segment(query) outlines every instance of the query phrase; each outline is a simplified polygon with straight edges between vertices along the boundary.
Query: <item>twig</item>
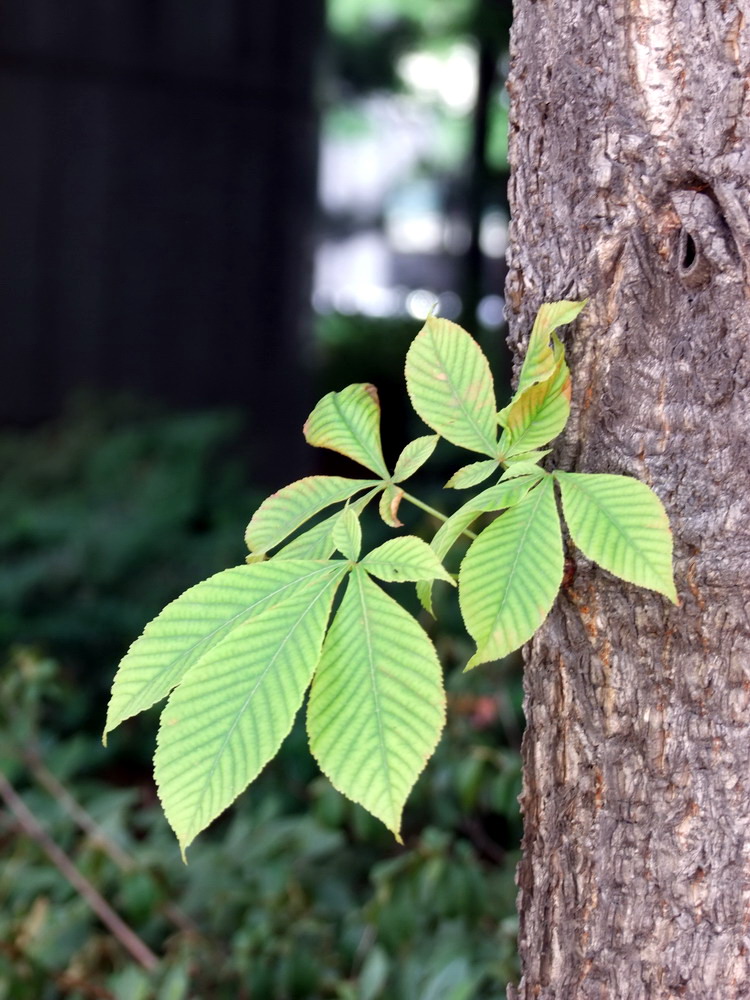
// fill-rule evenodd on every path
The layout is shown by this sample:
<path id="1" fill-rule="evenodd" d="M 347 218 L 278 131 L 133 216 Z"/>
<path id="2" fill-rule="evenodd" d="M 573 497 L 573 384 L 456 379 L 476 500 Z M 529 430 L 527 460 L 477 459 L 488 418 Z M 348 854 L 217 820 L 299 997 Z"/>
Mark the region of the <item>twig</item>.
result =
<path id="1" fill-rule="evenodd" d="M 34 779 L 56 800 L 61 807 L 88 836 L 95 845 L 101 848 L 120 869 L 126 872 L 132 871 L 136 866 L 134 859 L 118 844 L 109 837 L 82 806 L 73 797 L 57 778 L 39 759 L 34 752 L 26 752 L 24 758 Z"/>
<path id="2" fill-rule="evenodd" d="M 88 904 L 102 922 L 139 964 L 149 971 L 155 970 L 159 963 L 158 958 L 109 905 L 93 886 L 75 867 L 68 857 L 47 834 L 4 775 L 0 772 L 0 794 L 22 830 L 41 847 L 55 866 Z"/>
<path id="3" fill-rule="evenodd" d="M 22 755 L 34 779 L 57 801 L 60 806 L 103 852 L 124 872 L 131 872 L 139 868 L 137 861 L 130 855 L 105 832 L 44 764 L 35 751 L 27 751 Z M 170 902 L 160 907 L 164 914 L 178 929 L 195 936 L 200 936 L 200 929 L 180 908 Z"/>

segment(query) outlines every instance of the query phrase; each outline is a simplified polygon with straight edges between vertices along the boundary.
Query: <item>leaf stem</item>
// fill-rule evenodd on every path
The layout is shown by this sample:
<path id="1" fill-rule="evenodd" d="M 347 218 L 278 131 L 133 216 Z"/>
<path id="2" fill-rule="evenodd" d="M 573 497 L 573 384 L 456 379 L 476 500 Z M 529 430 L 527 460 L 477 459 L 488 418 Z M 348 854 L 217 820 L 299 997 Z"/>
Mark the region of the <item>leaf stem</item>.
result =
<path id="1" fill-rule="evenodd" d="M 448 516 L 444 514 L 408 493 L 404 492 L 402 498 L 436 518 L 444 522 L 448 520 Z M 469 529 L 464 529 L 461 533 L 472 540 L 476 539 L 477 535 Z"/>

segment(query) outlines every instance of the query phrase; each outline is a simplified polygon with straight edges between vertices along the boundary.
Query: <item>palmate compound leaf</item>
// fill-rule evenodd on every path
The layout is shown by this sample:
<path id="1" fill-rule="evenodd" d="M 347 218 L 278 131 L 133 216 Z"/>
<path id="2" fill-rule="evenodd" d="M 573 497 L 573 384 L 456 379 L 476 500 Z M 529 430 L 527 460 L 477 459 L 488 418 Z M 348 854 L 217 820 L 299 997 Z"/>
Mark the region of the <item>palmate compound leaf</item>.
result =
<path id="1" fill-rule="evenodd" d="M 435 748 L 445 722 L 445 700 L 441 668 L 430 639 L 414 619 L 367 576 L 365 568 L 359 565 L 352 570 L 345 595 L 329 630 L 311 690 L 307 722 L 311 751 L 334 787 L 378 818 L 400 839 L 401 816 L 406 798 Z"/>
<path id="2" fill-rule="evenodd" d="M 421 539 L 415 536 L 403 536 L 387 541 L 369 552 L 362 560 L 360 564 L 367 572 L 386 582 L 414 582 L 441 579 L 455 585 L 455 581 L 443 567 L 441 562 L 431 547 Z"/>
<path id="3" fill-rule="evenodd" d="M 408 392 L 416 413 L 437 433 L 453 444 L 494 457 L 497 449 L 496 410 L 493 382 L 487 360 L 476 342 L 460 327 L 446 320 L 430 317 L 408 350 L 405 371 Z"/>
<path id="4" fill-rule="evenodd" d="M 196 836 L 230 805 L 275 754 L 291 728 L 319 660 L 334 595 L 348 567 L 341 561 L 318 565 L 318 576 L 297 584 L 263 613 L 228 632 L 196 661 L 171 696 L 162 714 L 155 757 L 155 776 L 163 809 L 184 851 Z M 276 564 L 272 561 L 250 569 L 261 570 Z M 277 565 L 287 568 L 292 563 L 282 562 Z"/>
<path id="5" fill-rule="evenodd" d="M 308 418 L 303 429 L 306 440 L 310 445 L 327 448 L 343 454 L 386 479 L 389 475 L 383 456 L 380 435 L 380 406 L 376 388 L 372 384 L 360 383 L 350 385 L 338 392 L 330 392 L 320 400 Z"/>
<path id="6" fill-rule="evenodd" d="M 442 524 L 431 541 L 430 546 L 438 559 L 442 561 L 461 535 L 482 513 L 509 508 L 520 502 L 528 493 L 547 473 L 535 466 L 531 473 L 498 484 L 483 491 L 461 507 Z M 421 604 L 429 613 L 433 615 L 432 598 L 433 583 L 425 581 L 417 584 L 417 595 Z"/>
<path id="7" fill-rule="evenodd" d="M 254 617 L 274 606 L 299 587 L 312 586 L 328 577 L 331 569 L 317 562 L 298 560 L 285 562 L 271 562 L 227 569 L 192 587 L 164 608 L 132 645 L 120 664 L 114 680 L 105 728 L 105 736 L 126 719 L 150 707 L 168 695 L 198 660 L 231 632 L 242 627 Z"/>
<path id="8" fill-rule="evenodd" d="M 394 483 L 399 483 L 415 474 L 432 455 L 439 440 L 439 434 L 422 436 L 415 439 L 405 446 L 397 460 L 392 479 Z"/>
<path id="9" fill-rule="evenodd" d="M 553 374 L 562 351 L 562 345 L 553 334 L 556 329 L 573 321 L 585 306 L 587 300 L 580 301 L 562 301 L 544 304 L 540 307 L 533 326 L 519 378 L 516 397 L 534 383 L 546 380 Z M 554 346 L 550 347 L 551 337 Z"/>
<path id="10" fill-rule="evenodd" d="M 560 485 L 564 516 L 573 541 L 585 556 L 615 575 L 631 583 L 657 591 L 677 603 L 672 567 L 672 538 L 667 515 L 659 498 L 646 484 L 630 477 L 608 474 L 558 473 L 553 473 Z"/>
<path id="11" fill-rule="evenodd" d="M 466 628 L 477 643 L 477 651 L 467 664 L 467 669 L 482 663 L 502 658 L 528 641 L 543 622 L 552 607 L 563 577 L 563 553 L 560 523 L 554 496 L 554 479 L 549 475 L 524 500 L 501 515 L 484 530 L 469 549 L 462 563 L 459 576 L 459 600 Z"/>
<path id="12" fill-rule="evenodd" d="M 330 505 L 347 500 L 363 490 L 379 485 L 378 481 L 353 479 L 331 476 L 310 476 L 289 484 L 267 498 L 255 512 L 246 530 L 245 540 L 250 553 L 265 553 L 288 537 L 303 524 Z"/>

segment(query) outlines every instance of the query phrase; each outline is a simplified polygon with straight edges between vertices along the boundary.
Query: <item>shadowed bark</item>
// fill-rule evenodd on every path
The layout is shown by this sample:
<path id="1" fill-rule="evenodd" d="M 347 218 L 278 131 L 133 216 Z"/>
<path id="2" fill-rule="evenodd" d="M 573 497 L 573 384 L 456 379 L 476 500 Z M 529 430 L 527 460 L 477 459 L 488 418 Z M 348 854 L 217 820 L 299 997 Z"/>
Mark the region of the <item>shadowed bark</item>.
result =
<path id="1" fill-rule="evenodd" d="M 672 998 L 731 1000 L 750 996 L 750 717 L 750 367 L 748 285 L 750 258 L 750 144 L 748 4 L 709 0 L 568 1 L 517 0 L 511 69 L 512 257 L 506 292 L 513 345 L 519 346 L 541 301 L 589 296 L 592 300 L 566 341 L 574 382 L 573 418 L 555 457 L 562 468 L 633 475 L 651 485 L 664 502 L 673 525 L 679 608 L 595 569 L 577 552 L 575 574 L 530 650 L 525 679 L 528 728 L 524 742 L 524 854 L 518 873 L 523 979 L 516 995 L 524 1000 L 634 1000 Z"/>

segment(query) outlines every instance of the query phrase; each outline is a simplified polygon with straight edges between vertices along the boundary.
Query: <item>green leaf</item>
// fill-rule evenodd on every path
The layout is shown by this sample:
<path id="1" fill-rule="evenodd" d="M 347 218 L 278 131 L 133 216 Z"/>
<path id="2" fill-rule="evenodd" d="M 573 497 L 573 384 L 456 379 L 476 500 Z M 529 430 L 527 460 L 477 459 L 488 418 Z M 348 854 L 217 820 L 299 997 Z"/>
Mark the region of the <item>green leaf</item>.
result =
<path id="1" fill-rule="evenodd" d="M 105 729 L 105 736 L 126 719 L 150 707 L 168 695 L 194 664 L 229 633 L 270 608 L 301 586 L 313 586 L 330 576 L 330 567 L 317 562 L 297 560 L 279 563 L 270 562 L 227 569 L 192 587 L 164 608 L 160 614 L 144 628 L 143 635 L 134 642 L 121 662 L 114 680 Z"/>
<path id="2" fill-rule="evenodd" d="M 508 467 L 506 471 L 510 472 L 510 468 L 516 469 L 518 466 L 533 465 L 537 464 L 550 454 L 552 449 L 547 449 L 543 450 L 536 450 L 506 457 L 506 463 Z"/>
<path id="3" fill-rule="evenodd" d="M 459 469 L 446 483 L 446 488 L 461 489 L 472 487 L 484 481 L 494 472 L 498 470 L 499 466 L 498 460 L 489 460 L 472 463 Z"/>
<path id="4" fill-rule="evenodd" d="M 459 601 L 467 629 L 477 643 L 477 651 L 467 665 L 467 669 L 485 662 L 502 658 L 528 641 L 543 622 L 552 607 L 563 577 L 563 551 L 560 524 L 555 502 L 553 480 L 548 476 L 530 495 L 492 522 L 470 547 L 462 563 L 459 576 Z"/>
<path id="5" fill-rule="evenodd" d="M 328 634 L 311 692 L 308 711 L 308 730 L 312 752 L 335 788 L 378 818 L 400 839 L 401 817 L 405 800 L 437 744 L 446 718 L 441 666 L 429 638 L 411 616 L 376 585 L 361 566 L 353 569 L 345 594 Z"/>
<path id="6" fill-rule="evenodd" d="M 307 442 L 313 446 L 327 448 L 341 453 L 368 468 L 386 480 L 389 476 L 382 452 L 380 437 L 380 407 L 377 391 L 373 385 L 362 383 L 349 385 L 341 391 L 329 393 L 320 400 L 306 421 L 303 430 Z"/>
<path id="7" fill-rule="evenodd" d="M 535 466 L 532 473 L 522 476 L 508 478 L 484 490 L 467 502 L 465 508 L 480 512 L 488 512 L 512 507 L 522 501 L 526 495 L 537 483 L 548 475 L 545 471 Z"/>
<path id="8" fill-rule="evenodd" d="M 564 515 L 574 544 L 590 559 L 617 576 L 631 583 L 657 591 L 677 604 L 677 599 L 672 570 L 672 538 L 667 515 L 660 500 L 647 485 L 628 476 L 555 472 L 561 491 Z"/>
<path id="9" fill-rule="evenodd" d="M 497 413 L 497 422 L 503 429 L 506 425 L 507 416 L 512 404 L 512 401 L 508 404 L 502 409 Z"/>
<path id="10" fill-rule="evenodd" d="M 329 476 L 312 476 L 296 481 L 273 494 L 263 502 L 253 516 L 246 530 L 245 539 L 248 548 L 251 552 L 260 553 L 266 552 L 286 538 L 310 518 L 334 503 L 350 499 L 354 494 L 377 484 L 372 480 L 359 480 Z"/>
<path id="11" fill-rule="evenodd" d="M 392 479 L 396 484 L 412 476 L 431 456 L 439 440 L 439 435 L 427 435 L 418 438 L 406 445 L 397 461 Z"/>
<path id="12" fill-rule="evenodd" d="M 518 396 L 534 383 L 550 378 L 554 372 L 562 351 L 562 346 L 558 339 L 554 337 L 554 351 L 550 346 L 550 339 L 556 329 L 573 321 L 585 306 L 588 300 L 581 301 L 561 301 L 542 305 L 537 314 L 520 374 L 516 395 Z"/>
<path id="13" fill-rule="evenodd" d="M 362 540 L 362 531 L 358 515 L 351 506 L 347 506 L 338 517 L 332 531 L 332 540 L 337 550 L 348 560 L 356 562 L 360 555 Z"/>
<path id="14" fill-rule="evenodd" d="M 387 582 L 426 581 L 436 579 L 442 579 L 452 584 L 456 583 L 451 576 L 444 568 L 432 548 L 425 542 L 415 536 L 404 536 L 387 541 L 374 549 L 363 558 L 360 565 L 370 573 Z"/>
<path id="15" fill-rule="evenodd" d="M 341 511 L 337 511 L 309 529 L 303 532 L 279 549 L 273 556 L 274 560 L 301 559 L 328 560 L 336 549 L 333 539 L 333 531 L 341 515 Z"/>
<path id="16" fill-rule="evenodd" d="M 546 475 L 544 471 L 535 467 L 533 474 L 500 483 L 483 491 L 471 499 L 446 520 L 437 531 L 430 544 L 438 559 L 442 561 L 461 535 L 482 513 L 511 507 L 520 502 L 535 485 Z M 433 615 L 432 598 L 432 583 L 422 582 L 417 585 L 417 596 L 426 611 Z"/>
<path id="17" fill-rule="evenodd" d="M 277 551 L 273 557 L 275 559 L 317 559 L 322 560 L 329 559 L 336 549 L 333 538 L 333 532 L 343 511 L 337 511 L 314 526 L 300 534 Z M 366 506 L 380 491 L 380 485 L 347 505 L 360 516 Z"/>
<path id="18" fill-rule="evenodd" d="M 505 428 L 501 437 L 499 448 L 500 453 L 505 459 L 531 451 L 551 441 L 563 431 L 569 417 L 571 388 L 570 374 L 562 354 L 553 373 L 546 380 L 534 383 L 516 395 L 505 416 Z"/>
<path id="19" fill-rule="evenodd" d="M 542 478 L 549 473 L 542 469 L 533 461 L 523 461 L 515 462 L 515 459 L 502 474 L 500 481 L 502 483 L 512 479 L 535 474 L 538 478 Z M 545 453 L 539 453 L 543 456 Z"/>
<path id="20" fill-rule="evenodd" d="M 334 595 L 347 567 L 345 563 L 328 564 L 316 579 L 297 584 L 263 614 L 230 631 L 200 657 L 171 696 L 162 714 L 155 757 L 155 776 L 163 809 L 184 851 L 196 836 L 230 805 L 275 754 L 290 730 L 319 659 Z"/>
<path id="21" fill-rule="evenodd" d="M 404 495 L 404 491 L 393 484 L 389 484 L 384 489 L 379 502 L 379 512 L 384 523 L 390 527 L 396 528 L 404 526 L 398 517 L 398 512 L 401 501 Z"/>
<path id="22" fill-rule="evenodd" d="M 470 450 L 494 456 L 496 451 L 496 407 L 492 378 L 487 360 L 476 342 L 460 327 L 446 320 L 430 317 L 409 348 L 406 361 L 406 375 L 407 387 L 414 409 L 427 424 L 452 443 Z"/>

